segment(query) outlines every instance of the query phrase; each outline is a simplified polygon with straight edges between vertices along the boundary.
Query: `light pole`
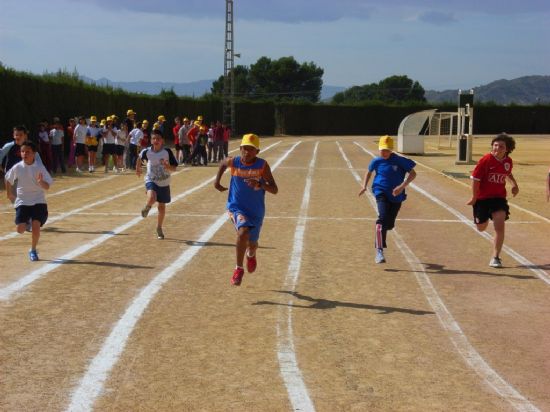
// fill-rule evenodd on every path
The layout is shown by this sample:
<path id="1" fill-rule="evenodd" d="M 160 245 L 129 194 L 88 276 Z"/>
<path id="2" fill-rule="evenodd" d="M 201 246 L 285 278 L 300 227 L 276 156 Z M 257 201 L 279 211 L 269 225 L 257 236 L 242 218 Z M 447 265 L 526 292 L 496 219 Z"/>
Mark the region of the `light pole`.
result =
<path id="1" fill-rule="evenodd" d="M 234 92 L 234 57 L 237 55 L 234 53 L 233 8 L 233 0 L 226 0 L 226 16 L 225 31 L 224 64 L 224 79 L 223 102 L 223 119 L 224 123 L 229 124 L 233 135 L 235 132 L 235 115 Z"/>

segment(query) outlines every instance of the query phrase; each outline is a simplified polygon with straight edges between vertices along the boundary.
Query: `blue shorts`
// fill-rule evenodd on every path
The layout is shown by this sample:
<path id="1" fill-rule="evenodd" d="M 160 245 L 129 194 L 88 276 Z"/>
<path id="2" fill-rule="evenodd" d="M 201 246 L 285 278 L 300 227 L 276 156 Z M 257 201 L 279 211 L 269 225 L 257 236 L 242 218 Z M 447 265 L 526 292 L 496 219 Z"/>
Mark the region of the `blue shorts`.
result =
<path id="1" fill-rule="evenodd" d="M 232 211 L 228 210 L 229 216 L 234 226 L 237 231 L 242 227 L 249 227 L 249 241 L 256 242 L 258 241 L 261 229 L 263 222 L 263 218 L 252 219 L 248 217 L 239 211 Z"/>
<path id="2" fill-rule="evenodd" d="M 18 225 L 24 223 L 28 223 L 29 219 L 33 220 L 39 220 L 42 227 L 46 222 L 48 217 L 48 213 L 47 204 L 36 204 L 31 206 L 23 205 L 17 207 L 16 209 L 15 224 Z"/>
<path id="3" fill-rule="evenodd" d="M 170 186 L 159 186 L 153 182 L 146 182 L 145 186 L 147 191 L 151 190 L 156 192 L 156 194 L 157 202 L 162 203 L 170 203 L 171 201 Z"/>

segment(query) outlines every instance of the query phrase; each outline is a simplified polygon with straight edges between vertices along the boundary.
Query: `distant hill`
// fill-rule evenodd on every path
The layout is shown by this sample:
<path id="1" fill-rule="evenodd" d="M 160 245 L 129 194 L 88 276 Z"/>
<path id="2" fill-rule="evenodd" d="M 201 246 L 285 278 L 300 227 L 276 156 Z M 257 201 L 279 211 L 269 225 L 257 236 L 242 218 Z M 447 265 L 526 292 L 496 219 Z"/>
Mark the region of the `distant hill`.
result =
<path id="1" fill-rule="evenodd" d="M 155 95 L 160 93 L 162 89 L 167 90 L 173 89 L 176 94 L 180 96 L 190 96 L 199 97 L 210 91 L 213 80 L 203 80 L 185 83 L 167 82 L 147 82 L 143 81 L 131 82 L 125 82 L 113 81 L 103 78 L 96 80 L 83 76 L 81 77 L 85 82 L 94 83 L 98 85 L 106 85 L 120 88 L 127 91 Z"/>
<path id="2" fill-rule="evenodd" d="M 155 95 L 160 93 L 162 89 L 167 90 L 173 89 L 176 94 L 180 96 L 186 96 L 199 97 L 211 91 L 211 87 L 214 80 L 203 80 L 185 83 L 167 82 L 147 82 L 143 81 L 135 82 L 125 82 L 113 81 L 103 78 L 96 80 L 84 76 L 80 76 L 83 80 L 89 83 L 94 83 L 98 85 L 106 85 L 120 88 L 127 91 Z M 344 90 L 344 87 L 326 85 L 322 87 L 321 96 L 321 100 L 325 101 L 331 99 L 334 94 Z"/>
<path id="3" fill-rule="evenodd" d="M 509 104 L 513 103 L 523 105 L 527 105 L 541 103 L 550 103 L 550 76 L 544 76 L 526 76 L 510 80 L 501 79 L 482 86 L 474 87 L 474 101 L 485 102 L 491 101 L 500 104 Z M 425 96 L 428 102 L 434 103 L 449 102 L 457 102 L 458 98 L 458 89 L 453 90 L 437 91 L 430 90 L 426 91 Z"/>

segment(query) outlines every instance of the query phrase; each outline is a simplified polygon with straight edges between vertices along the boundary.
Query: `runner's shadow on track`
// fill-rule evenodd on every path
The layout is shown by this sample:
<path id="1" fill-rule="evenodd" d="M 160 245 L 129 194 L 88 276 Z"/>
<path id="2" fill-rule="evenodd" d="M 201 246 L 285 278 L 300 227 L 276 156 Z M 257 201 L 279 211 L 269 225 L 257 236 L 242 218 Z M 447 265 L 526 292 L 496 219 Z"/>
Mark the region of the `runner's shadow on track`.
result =
<path id="1" fill-rule="evenodd" d="M 154 269 L 154 266 L 148 266 L 129 264 L 118 263 L 101 261 L 84 261 L 68 259 L 56 259 L 52 260 L 41 260 L 46 261 L 54 263 L 68 264 L 89 265 L 93 266 L 112 267 L 120 268 L 125 269 Z"/>
<path id="2" fill-rule="evenodd" d="M 341 307 L 357 309 L 362 309 L 378 311 L 379 314 L 404 313 L 414 315 L 425 315 L 434 314 L 434 312 L 402 308 L 391 307 L 338 301 L 319 298 L 315 298 L 298 293 L 300 292 L 281 290 L 274 290 L 274 292 L 282 293 L 291 295 L 298 299 L 313 303 L 310 305 L 301 305 L 287 304 L 269 301 L 259 301 L 251 304 L 254 305 L 268 305 L 291 306 L 294 308 L 321 309 L 323 310 Z"/>
<path id="3" fill-rule="evenodd" d="M 68 233 L 77 234 L 100 234 L 98 235 L 108 234 L 116 236 L 128 236 L 128 234 L 119 233 L 117 234 L 111 231 L 91 231 L 69 230 L 64 230 L 54 227 L 47 227 L 40 230 L 43 232 L 55 233 L 59 233 L 70 234 Z"/>
<path id="4" fill-rule="evenodd" d="M 444 265 L 437 264 L 433 263 L 421 263 L 425 266 L 427 274 L 444 275 L 472 275 L 481 276 L 504 277 L 509 277 L 515 279 L 523 280 L 538 279 L 537 277 L 530 275 L 516 275 L 504 273 L 487 272 L 468 270 L 464 270 L 446 269 Z M 387 269 L 383 269 L 387 272 L 415 272 L 409 270 Z"/>

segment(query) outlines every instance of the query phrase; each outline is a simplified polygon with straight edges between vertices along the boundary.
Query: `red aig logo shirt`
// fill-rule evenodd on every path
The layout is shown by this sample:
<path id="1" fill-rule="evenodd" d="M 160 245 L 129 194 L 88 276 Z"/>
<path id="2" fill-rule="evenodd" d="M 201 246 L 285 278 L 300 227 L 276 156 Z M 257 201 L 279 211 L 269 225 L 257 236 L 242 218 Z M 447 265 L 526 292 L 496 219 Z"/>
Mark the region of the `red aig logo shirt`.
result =
<path id="1" fill-rule="evenodd" d="M 506 182 L 506 177 L 510 175 L 512 171 L 513 163 L 511 158 L 507 157 L 499 161 L 493 154 L 489 153 L 482 157 L 479 161 L 471 175 L 472 179 L 480 181 L 480 188 L 478 196 L 478 199 L 499 198 L 506 198 L 506 190 L 505 186 Z"/>

